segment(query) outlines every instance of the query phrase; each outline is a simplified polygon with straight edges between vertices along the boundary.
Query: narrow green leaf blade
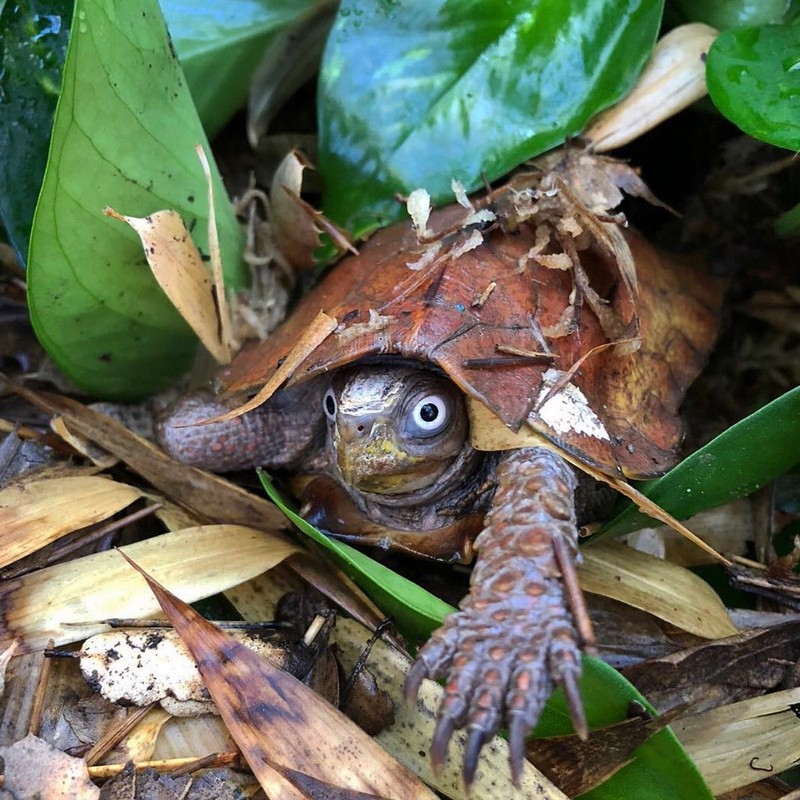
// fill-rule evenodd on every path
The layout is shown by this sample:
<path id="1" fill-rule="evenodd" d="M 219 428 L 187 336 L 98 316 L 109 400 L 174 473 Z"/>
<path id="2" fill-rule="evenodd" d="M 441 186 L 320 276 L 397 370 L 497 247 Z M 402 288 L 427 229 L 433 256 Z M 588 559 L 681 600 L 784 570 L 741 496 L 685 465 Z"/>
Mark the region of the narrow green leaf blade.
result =
<path id="1" fill-rule="evenodd" d="M 470 191 L 504 174 L 527 159 L 557 145 L 578 132 L 593 115 L 623 96 L 634 82 L 652 49 L 663 9 L 661 0 L 589 0 L 567 3 L 557 0 L 516 0 L 488 4 L 482 0 L 381 3 L 343 0 L 324 55 L 319 88 L 319 166 L 326 185 L 324 209 L 333 219 L 349 227 L 364 227 L 396 218 L 401 211 L 392 196 L 424 186 L 437 202 L 452 200 L 451 179 L 456 178 Z"/>
<path id="2" fill-rule="evenodd" d="M 706 73 L 709 95 L 720 112 L 749 135 L 777 146 L 795 150 L 800 149 L 800 29 L 800 16 L 792 21 L 783 24 L 736 28 L 726 31 L 716 39 L 708 55 Z"/>
<path id="3" fill-rule="evenodd" d="M 58 365 L 82 388 L 101 397 L 132 400 L 163 388 L 189 366 L 196 347 L 195 337 L 164 297 L 148 269 L 138 238 L 125 224 L 103 217 L 103 208 L 110 205 L 121 213 L 140 217 L 165 207 L 180 211 L 203 251 L 208 253 L 206 233 L 208 215 L 205 182 L 193 147 L 199 142 L 211 153 L 177 62 L 156 0 L 120 4 L 109 0 L 77 0 L 51 145 L 50 156 L 35 216 L 29 258 L 29 300 L 33 324 L 40 339 Z M 220 178 L 215 174 L 216 210 L 224 265 L 230 288 L 240 286 L 244 279 L 239 228 Z"/>
<path id="4" fill-rule="evenodd" d="M 640 488 L 648 497 L 675 517 L 681 519 L 749 494 L 800 463 L 800 387 L 791 390 L 728 429 L 661 478 L 649 482 Z M 604 527 L 599 535 L 621 535 L 653 524 L 651 519 L 630 504 Z"/>

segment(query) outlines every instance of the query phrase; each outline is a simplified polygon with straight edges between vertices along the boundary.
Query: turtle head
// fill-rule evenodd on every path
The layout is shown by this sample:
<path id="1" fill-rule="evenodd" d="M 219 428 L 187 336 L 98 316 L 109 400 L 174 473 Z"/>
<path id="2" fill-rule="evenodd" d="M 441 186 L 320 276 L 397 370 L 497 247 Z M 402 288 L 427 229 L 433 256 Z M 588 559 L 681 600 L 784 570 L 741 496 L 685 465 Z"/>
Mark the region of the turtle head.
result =
<path id="1" fill-rule="evenodd" d="M 462 395 L 455 385 L 445 377 L 429 369 L 403 365 L 360 366 L 336 376 L 331 387 L 323 397 L 323 408 L 328 419 L 333 451 L 345 484 L 360 492 L 388 495 L 406 494 L 432 487 L 456 460 L 468 442 L 468 423 Z"/>

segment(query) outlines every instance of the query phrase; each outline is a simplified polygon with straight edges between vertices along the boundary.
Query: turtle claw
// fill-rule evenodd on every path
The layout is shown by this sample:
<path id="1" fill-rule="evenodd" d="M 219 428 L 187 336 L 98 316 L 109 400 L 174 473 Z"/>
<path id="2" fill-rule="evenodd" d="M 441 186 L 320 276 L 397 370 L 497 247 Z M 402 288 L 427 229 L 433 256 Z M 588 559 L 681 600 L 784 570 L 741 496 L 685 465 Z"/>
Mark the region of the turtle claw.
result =
<path id="1" fill-rule="evenodd" d="M 422 648 L 406 679 L 405 698 L 415 697 L 423 678 L 445 678 L 444 695 L 430 753 L 436 771 L 443 765 L 452 733 L 461 727 L 469 730 L 462 769 L 467 788 L 475 777 L 480 749 L 506 723 L 509 731 L 509 756 L 513 782 L 518 785 L 523 774 L 526 736 L 538 720 L 543 707 L 556 685 L 562 685 L 577 734 L 586 739 L 587 725 L 580 695 L 581 650 L 592 638 L 575 575 L 577 530 L 572 499 L 575 479 L 568 465 L 550 452 L 537 448 L 513 451 L 498 468 L 500 481 L 484 531 L 476 542 L 480 557 L 473 573 L 471 594 L 463 601 L 461 611 L 451 615 Z M 504 481 L 506 471 L 514 473 L 515 481 Z"/>
<path id="2" fill-rule="evenodd" d="M 573 727 L 579 738 L 584 741 L 588 739 L 588 726 L 578 684 L 578 679 L 580 670 L 572 670 L 565 673 L 561 678 L 559 682 L 563 688 Z"/>

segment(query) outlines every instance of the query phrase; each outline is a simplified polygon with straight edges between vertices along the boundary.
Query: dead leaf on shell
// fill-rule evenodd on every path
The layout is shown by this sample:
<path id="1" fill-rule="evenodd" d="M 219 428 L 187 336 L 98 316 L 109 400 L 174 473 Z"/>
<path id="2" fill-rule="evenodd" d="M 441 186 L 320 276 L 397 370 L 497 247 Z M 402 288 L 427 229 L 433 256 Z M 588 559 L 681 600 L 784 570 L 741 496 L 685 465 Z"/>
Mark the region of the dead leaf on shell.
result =
<path id="1" fill-rule="evenodd" d="M 232 354 L 220 335 L 220 324 L 212 286 L 212 277 L 205 265 L 195 244 L 180 215 L 172 210 L 159 211 L 142 218 L 122 215 L 110 208 L 106 208 L 104 214 L 128 223 L 140 237 L 147 260 L 158 283 L 171 302 L 197 335 L 203 345 L 219 364 L 228 364 Z"/>
<path id="2" fill-rule="evenodd" d="M 271 183 L 269 220 L 273 237 L 278 249 L 292 267 L 296 269 L 308 269 L 316 263 L 313 257 L 314 252 L 321 244 L 319 232 L 314 216 L 307 207 L 298 202 L 300 198 L 304 171 L 310 165 L 299 151 L 293 150 L 284 157 L 276 170 Z"/>

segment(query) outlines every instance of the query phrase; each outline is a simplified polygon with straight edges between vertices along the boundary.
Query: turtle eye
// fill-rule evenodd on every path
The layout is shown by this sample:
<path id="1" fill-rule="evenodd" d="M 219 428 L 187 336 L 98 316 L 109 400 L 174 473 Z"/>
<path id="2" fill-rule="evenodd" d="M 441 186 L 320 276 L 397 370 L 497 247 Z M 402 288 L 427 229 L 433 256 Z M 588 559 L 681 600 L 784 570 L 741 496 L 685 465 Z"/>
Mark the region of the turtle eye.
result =
<path id="1" fill-rule="evenodd" d="M 424 397 L 416 403 L 411 412 L 411 427 L 414 435 L 430 436 L 440 432 L 447 426 L 450 418 L 449 407 L 444 397 L 435 393 Z"/>
<path id="2" fill-rule="evenodd" d="M 323 398 L 323 408 L 326 415 L 331 421 L 335 421 L 337 410 L 337 404 L 335 394 L 333 389 L 328 389 Z"/>

